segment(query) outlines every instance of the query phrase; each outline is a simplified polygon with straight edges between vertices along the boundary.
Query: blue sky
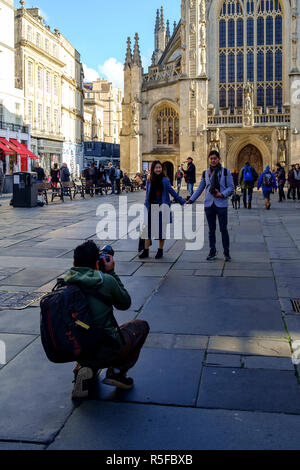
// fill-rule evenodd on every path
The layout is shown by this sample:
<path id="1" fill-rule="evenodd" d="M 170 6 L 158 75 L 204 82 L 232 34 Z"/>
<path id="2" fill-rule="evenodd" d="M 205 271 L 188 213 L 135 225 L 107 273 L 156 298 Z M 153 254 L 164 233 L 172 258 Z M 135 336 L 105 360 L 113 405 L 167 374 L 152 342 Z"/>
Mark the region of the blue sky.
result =
<path id="1" fill-rule="evenodd" d="M 50 26 L 52 31 L 57 27 L 81 54 L 81 59 L 87 68 L 86 72 L 87 78 L 92 79 L 98 75 L 113 81 L 120 86 L 122 82 L 121 72 L 125 58 L 126 48 L 126 40 L 128 36 L 134 37 L 135 32 L 139 32 L 141 53 L 144 66 L 149 65 L 154 47 L 154 30 L 156 10 L 163 5 L 165 12 L 165 19 L 169 19 L 172 26 L 171 31 L 172 33 L 174 21 L 178 22 L 180 18 L 180 0 L 110 0 L 91 0 L 87 2 L 80 0 L 27 0 L 25 7 L 39 7 L 46 21 Z M 15 1 L 15 7 L 19 8 L 19 1 Z"/>

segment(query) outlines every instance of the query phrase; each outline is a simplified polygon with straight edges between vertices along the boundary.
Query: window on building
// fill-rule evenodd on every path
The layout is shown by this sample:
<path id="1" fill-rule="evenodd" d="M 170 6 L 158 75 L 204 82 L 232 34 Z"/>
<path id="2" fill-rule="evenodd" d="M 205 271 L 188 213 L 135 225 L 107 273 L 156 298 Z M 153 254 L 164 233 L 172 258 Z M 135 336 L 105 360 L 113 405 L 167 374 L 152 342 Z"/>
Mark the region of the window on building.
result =
<path id="1" fill-rule="evenodd" d="M 57 57 L 57 48 L 56 44 L 53 44 L 53 50 L 52 48 L 53 52 L 53 56 L 56 57 Z"/>
<path id="2" fill-rule="evenodd" d="M 53 88 L 54 86 L 54 95 L 57 96 L 58 96 L 58 79 L 57 75 L 54 75 Z"/>
<path id="3" fill-rule="evenodd" d="M 27 108 L 28 120 L 28 122 L 32 127 L 33 123 L 33 105 L 32 101 L 28 101 Z"/>
<path id="4" fill-rule="evenodd" d="M 15 103 L 15 122 L 17 125 L 21 125 L 21 107 L 20 103 Z"/>
<path id="5" fill-rule="evenodd" d="M 32 62 L 28 62 L 28 85 L 31 87 L 33 87 L 33 64 Z"/>
<path id="6" fill-rule="evenodd" d="M 228 107 L 232 110 L 236 107 L 242 106 L 241 85 L 244 81 L 250 81 L 254 86 L 257 106 L 261 106 L 265 111 L 267 106 L 277 106 L 280 113 L 282 109 L 283 95 L 283 43 L 283 11 L 279 0 L 224 0 L 218 17 L 219 47 L 219 104 L 220 108 Z"/>
<path id="7" fill-rule="evenodd" d="M 50 130 L 51 124 L 50 111 L 51 113 L 50 107 L 47 107 L 46 110 L 46 124 L 48 133 Z"/>
<path id="8" fill-rule="evenodd" d="M 0 123 L 3 123 L 4 121 L 4 113 L 3 100 L 0 100 Z"/>
<path id="9" fill-rule="evenodd" d="M 36 46 L 40 48 L 41 46 L 41 35 L 38 31 L 36 34 Z"/>
<path id="10" fill-rule="evenodd" d="M 46 91 L 49 95 L 50 93 L 50 72 L 48 71 L 46 71 Z"/>
<path id="11" fill-rule="evenodd" d="M 54 123 L 53 121 L 54 127 L 54 133 L 56 133 L 57 135 L 58 131 L 58 111 L 56 110 L 54 110 Z"/>
<path id="12" fill-rule="evenodd" d="M 163 107 L 158 110 L 155 117 L 155 141 L 156 145 L 179 145 L 179 116 L 175 109 L 171 107 Z"/>
<path id="13" fill-rule="evenodd" d="M 32 27 L 28 25 L 27 24 L 27 28 L 26 37 L 28 41 L 32 41 Z"/>
<path id="14" fill-rule="evenodd" d="M 38 104 L 38 126 L 39 130 L 42 130 L 43 126 L 43 122 L 42 109 L 42 104 Z"/>
<path id="15" fill-rule="evenodd" d="M 42 69 L 39 65 L 37 73 L 37 81 L 38 89 L 41 90 L 42 90 Z"/>
<path id="16" fill-rule="evenodd" d="M 47 39 L 45 39 L 45 50 L 48 54 L 49 52 L 49 40 Z"/>

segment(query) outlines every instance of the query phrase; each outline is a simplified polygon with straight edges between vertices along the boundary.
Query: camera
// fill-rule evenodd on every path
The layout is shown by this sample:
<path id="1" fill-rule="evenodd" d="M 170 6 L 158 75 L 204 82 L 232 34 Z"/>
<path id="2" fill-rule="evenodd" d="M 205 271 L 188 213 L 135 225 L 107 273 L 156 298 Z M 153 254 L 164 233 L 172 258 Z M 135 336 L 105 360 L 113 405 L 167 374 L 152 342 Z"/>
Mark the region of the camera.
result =
<path id="1" fill-rule="evenodd" d="M 115 253 L 113 249 L 110 245 L 107 245 L 99 251 L 99 258 L 100 266 L 100 270 L 105 273 L 106 272 L 105 267 L 104 261 L 105 259 L 108 263 L 110 260 L 109 256 L 114 256 Z"/>

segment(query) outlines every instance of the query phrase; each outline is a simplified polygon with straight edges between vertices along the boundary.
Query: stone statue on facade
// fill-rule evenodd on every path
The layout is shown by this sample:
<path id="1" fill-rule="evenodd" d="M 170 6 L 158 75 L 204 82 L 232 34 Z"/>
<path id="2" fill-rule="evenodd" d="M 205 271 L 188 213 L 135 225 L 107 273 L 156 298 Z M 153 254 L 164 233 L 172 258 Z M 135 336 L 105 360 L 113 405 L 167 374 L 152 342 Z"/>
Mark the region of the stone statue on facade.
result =
<path id="1" fill-rule="evenodd" d="M 249 82 L 245 85 L 244 90 L 244 113 L 243 111 L 244 125 L 246 127 L 252 127 L 254 124 L 254 116 L 253 95 L 253 88 L 252 86 Z"/>

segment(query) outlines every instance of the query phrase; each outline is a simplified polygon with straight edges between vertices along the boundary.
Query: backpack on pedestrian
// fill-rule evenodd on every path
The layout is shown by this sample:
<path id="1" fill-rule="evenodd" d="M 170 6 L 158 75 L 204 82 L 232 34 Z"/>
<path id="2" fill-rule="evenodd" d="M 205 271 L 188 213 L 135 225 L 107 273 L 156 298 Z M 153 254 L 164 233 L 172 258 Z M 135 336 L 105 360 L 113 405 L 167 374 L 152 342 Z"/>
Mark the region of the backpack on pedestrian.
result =
<path id="1" fill-rule="evenodd" d="M 115 177 L 116 173 L 116 171 L 114 167 L 111 167 L 109 173 L 109 177 L 110 179 Z"/>
<path id="2" fill-rule="evenodd" d="M 87 301 L 87 295 L 91 295 L 110 305 L 109 301 L 97 291 L 84 291 L 76 286 L 65 283 L 63 279 L 59 279 L 52 292 L 43 297 L 40 304 L 41 310 L 40 325 L 42 345 L 47 356 L 50 361 L 56 364 L 74 362 L 81 360 L 91 360 L 100 348 L 103 341 L 116 342 L 116 340 L 108 335 L 103 328 L 97 328 L 93 327 L 92 314 Z"/>
<path id="3" fill-rule="evenodd" d="M 263 177 L 263 186 L 264 186 L 268 188 L 272 189 L 274 185 L 274 182 L 273 177 L 271 173 L 265 173 Z"/>
<path id="4" fill-rule="evenodd" d="M 249 166 L 244 168 L 243 181 L 246 182 L 254 182 L 253 174 L 252 171 L 252 167 Z"/>

